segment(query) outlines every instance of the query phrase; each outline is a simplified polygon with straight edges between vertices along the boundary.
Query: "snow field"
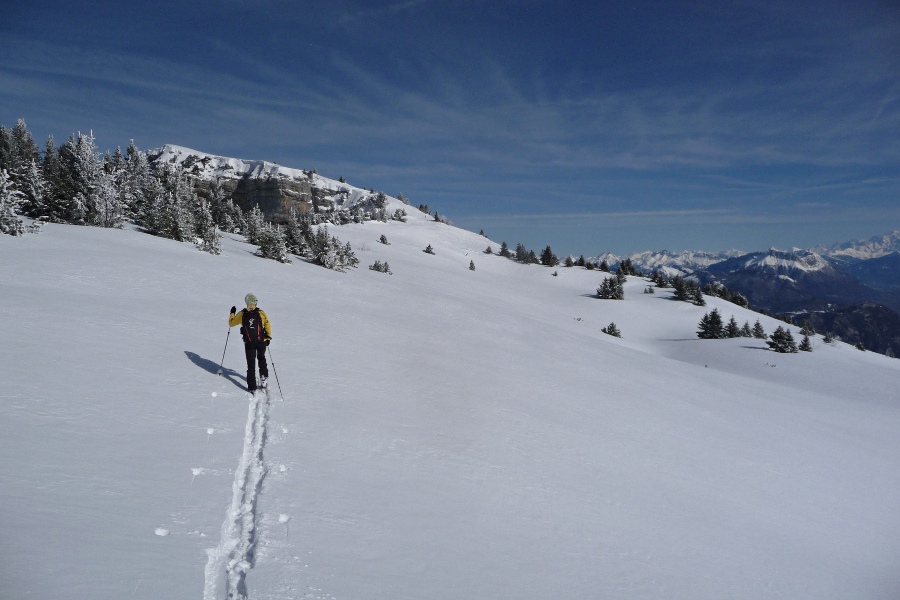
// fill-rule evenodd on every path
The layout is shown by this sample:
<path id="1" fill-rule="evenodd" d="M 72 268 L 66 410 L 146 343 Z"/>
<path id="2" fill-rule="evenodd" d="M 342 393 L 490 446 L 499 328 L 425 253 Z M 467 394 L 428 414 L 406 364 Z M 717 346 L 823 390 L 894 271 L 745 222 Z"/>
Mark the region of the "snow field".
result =
<path id="1" fill-rule="evenodd" d="M 344 275 L 302 263 L 283 265 L 251 256 L 255 249 L 229 236 L 220 257 L 138 233 L 50 225 L 40 236 L 0 239 L 0 279 L 24 316 L 9 345 L 20 349 L 0 363 L 0 460 L 1 546 L 9 568 L 5 587 L 18 597 L 120 598 L 220 598 L 229 593 L 255 598 L 845 598 L 898 596 L 900 476 L 896 471 L 899 361 L 820 341 L 812 354 L 776 355 L 759 339 L 699 341 L 694 334 L 701 315 L 713 308 L 772 330 L 780 323 L 713 298 L 702 308 L 672 301 L 665 290 L 643 295 L 644 281 L 628 278 L 625 302 L 591 299 L 604 274 L 579 269 L 528 267 L 482 253 L 489 240 L 421 217 L 410 207 L 410 221 L 329 228 L 358 252 L 360 268 Z M 285 394 L 262 419 L 241 389 L 244 361 L 236 329 L 230 336 L 223 378 L 215 375 L 225 339 L 227 311 L 252 290 L 273 322 L 272 353 Z M 376 259 L 391 263 L 392 277 L 366 269 Z M 623 331 L 622 340 L 599 332 L 612 321 Z"/>

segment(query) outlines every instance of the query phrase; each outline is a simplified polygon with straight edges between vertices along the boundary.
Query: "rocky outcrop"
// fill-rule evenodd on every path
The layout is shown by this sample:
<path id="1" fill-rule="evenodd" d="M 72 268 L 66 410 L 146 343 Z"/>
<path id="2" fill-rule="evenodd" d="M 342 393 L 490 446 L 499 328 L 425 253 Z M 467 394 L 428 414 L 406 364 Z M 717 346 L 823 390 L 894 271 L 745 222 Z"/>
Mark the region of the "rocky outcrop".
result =
<path id="1" fill-rule="evenodd" d="M 275 222 L 285 222 L 292 208 L 301 213 L 306 212 L 316 207 L 329 211 L 337 205 L 345 206 L 348 201 L 352 204 L 367 196 L 365 191 L 317 175 L 313 172 L 288 168 L 266 161 L 253 161 L 217 156 L 174 145 L 168 145 L 161 148 L 147 151 L 148 161 L 152 164 L 169 163 L 181 166 L 187 174 L 191 176 L 194 189 L 201 199 L 210 199 L 213 186 L 218 185 L 226 199 L 230 199 L 243 210 L 247 211 L 258 205 L 268 220 Z"/>

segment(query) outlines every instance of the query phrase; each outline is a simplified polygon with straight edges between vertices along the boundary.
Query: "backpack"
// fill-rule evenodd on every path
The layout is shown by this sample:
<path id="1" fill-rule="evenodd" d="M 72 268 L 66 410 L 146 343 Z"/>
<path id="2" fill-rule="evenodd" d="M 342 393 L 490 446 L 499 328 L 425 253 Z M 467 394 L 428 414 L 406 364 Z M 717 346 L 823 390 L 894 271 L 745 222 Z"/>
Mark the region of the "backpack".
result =
<path id="1" fill-rule="evenodd" d="M 252 311 L 246 310 L 242 311 L 242 322 L 241 333 L 245 343 L 256 342 L 261 342 L 266 339 L 267 333 L 263 325 L 260 310 L 257 308 Z"/>

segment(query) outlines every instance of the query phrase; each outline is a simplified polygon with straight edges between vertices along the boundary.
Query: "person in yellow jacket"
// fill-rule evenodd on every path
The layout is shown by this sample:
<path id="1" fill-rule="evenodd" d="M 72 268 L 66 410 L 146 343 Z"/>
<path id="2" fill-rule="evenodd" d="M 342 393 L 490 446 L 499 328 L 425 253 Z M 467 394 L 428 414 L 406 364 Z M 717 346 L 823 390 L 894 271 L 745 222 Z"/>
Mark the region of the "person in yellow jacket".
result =
<path id="1" fill-rule="evenodd" d="M 268 376 L 268 369 L 265 354 L 272 337 L 271 326 L 266 314 L 257 305 L 258 301 L 255 295 L 251 293 L 245 296 L 245 301 L 247 308 L 237 312 L 236 307 L 232 307 L 230 312 L 229 327 L 241 325 L 240 331 L 244 340 L 247 365 L 247 383 L 248 391 L 252 392 L 257 389 L 256 370 L 256 363 L 259 363 L 260 387 L 265 389 Z"/>

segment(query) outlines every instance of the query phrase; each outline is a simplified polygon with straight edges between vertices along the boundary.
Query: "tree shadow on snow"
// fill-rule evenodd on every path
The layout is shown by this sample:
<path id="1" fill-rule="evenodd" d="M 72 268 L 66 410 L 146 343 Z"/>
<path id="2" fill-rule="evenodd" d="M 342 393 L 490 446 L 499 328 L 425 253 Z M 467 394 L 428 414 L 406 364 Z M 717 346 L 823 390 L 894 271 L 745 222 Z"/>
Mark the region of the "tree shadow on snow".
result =
<path id="1" fill-rule="evenodd" d="M 219 365 L 211 360 L 202 357 L 193 352 L 185 351 L 186 356 L 197 366 L 212 374 L 217 374 L 219 370 Z M 246 389 L 246 378 L 233 370 L 223 366 L 221 375 L 241 390 Z"/>

